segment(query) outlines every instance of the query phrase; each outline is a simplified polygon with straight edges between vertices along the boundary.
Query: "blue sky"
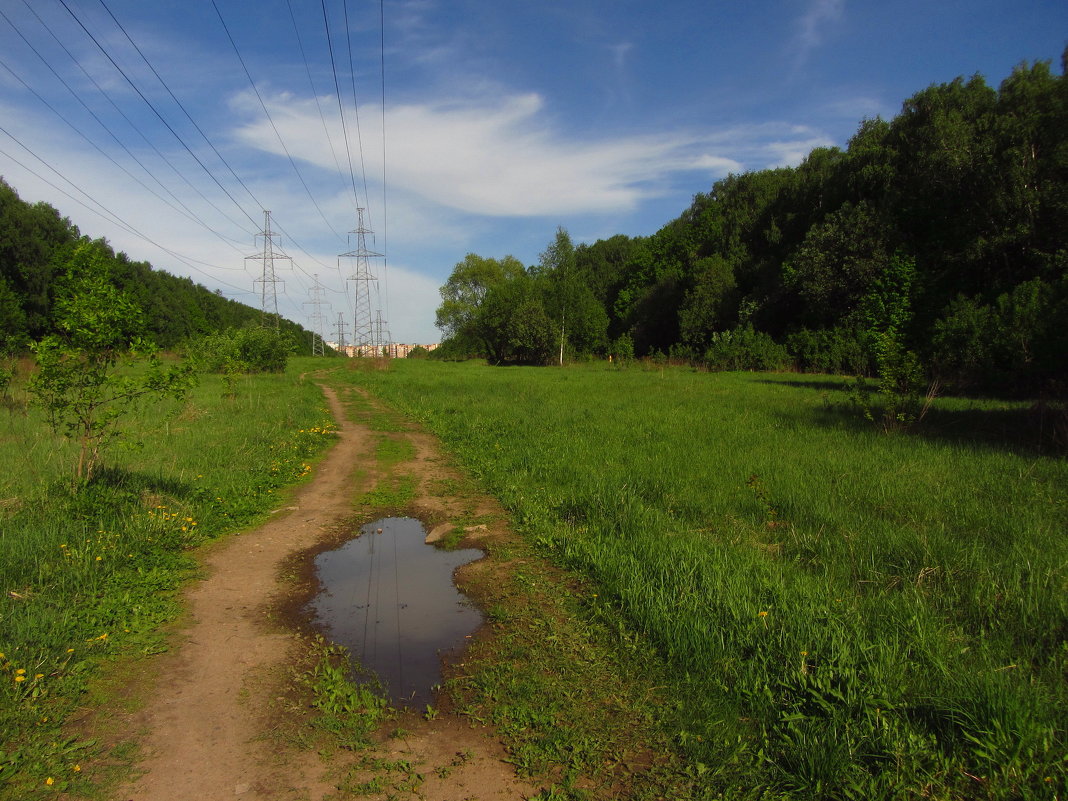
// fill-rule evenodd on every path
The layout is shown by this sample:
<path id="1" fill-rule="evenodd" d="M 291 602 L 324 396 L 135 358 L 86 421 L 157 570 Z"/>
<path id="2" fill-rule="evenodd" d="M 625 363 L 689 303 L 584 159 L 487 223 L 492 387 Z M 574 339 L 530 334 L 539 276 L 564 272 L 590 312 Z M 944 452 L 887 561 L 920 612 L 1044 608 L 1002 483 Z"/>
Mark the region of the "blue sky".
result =
<path id="1" fill-rule="evenodd" d="M 351 262 L 337 257 L 352 250 L 357 204 L 365 206 L 373 237 L 383 313 L 395 342 L 437 342 L 433 321 L 440 286 L 467 252 L 496 257 L 512 254 L 531 265 L 562 225 L 576 242 L 652 233 L 684 210 L 694 195 L 729 173 L 798 163 L 813 146 L 845 145 L 863 117 L 893 117 L 907 97 L 928 85 L 980 73 L 995 87 L 1021 61 L 1052 60 L 1056 71 L 1068 36 L 1068 3 L 1024 0 L 700 2 L 693 0 L 575 0 L 520 3 L 507 0 L 217 0 L 0 0 L 0 173 L 27 201 L 47 200 L 91 236 L 105 236 L 119 251 L 258 307 L 256 235 L 269 208 L 280 247 L 293 261 L 276 263 L 281 314 L 307 325 L 315 276 L 325 288 L 328 339 L 340 314 L 352 325 Z"/>

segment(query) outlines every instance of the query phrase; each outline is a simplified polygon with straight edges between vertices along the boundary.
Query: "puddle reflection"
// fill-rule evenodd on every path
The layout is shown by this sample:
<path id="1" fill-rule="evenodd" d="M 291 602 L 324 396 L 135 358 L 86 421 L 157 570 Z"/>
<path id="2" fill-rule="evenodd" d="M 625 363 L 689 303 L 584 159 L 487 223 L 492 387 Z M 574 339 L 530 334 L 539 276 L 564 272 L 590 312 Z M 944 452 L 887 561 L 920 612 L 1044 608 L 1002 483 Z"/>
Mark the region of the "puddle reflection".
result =
<path id="1" fill-rule="evenodd" d="M 456 588 L 451 577 L 456 568 L 482 557 L 482 552 L 474 549 L 446 551 L 425 543 L 426 534 L 420 521 L 412 518 L 386 518 L 361 527 L 361 535 L 338 549 L 318 555 L 314 562 L 323 590 L 309 605 L 316 626 L 333 642 L 346 646 L 356 661 L 379 676 L 394 703 L 421 709 L 434 701 L 432 687 L 442 681 L 439 652 L 455 648 L 482 623 L 482 615 Z"/>

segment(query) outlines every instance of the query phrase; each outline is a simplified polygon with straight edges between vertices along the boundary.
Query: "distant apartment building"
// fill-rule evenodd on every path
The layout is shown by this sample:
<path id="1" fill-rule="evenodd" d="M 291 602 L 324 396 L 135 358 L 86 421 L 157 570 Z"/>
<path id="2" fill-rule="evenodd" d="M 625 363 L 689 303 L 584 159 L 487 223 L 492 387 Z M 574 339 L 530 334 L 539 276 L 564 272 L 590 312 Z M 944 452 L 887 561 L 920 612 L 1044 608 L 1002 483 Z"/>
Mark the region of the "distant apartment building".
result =
<path id="1" fill-rule="evenodd" d="M 377 357 L 394 358 L 406 358 L 412 349 L 420 346 L 429 351 L 433 351 L 438 347 L 438 343 L 431 344 L 405 343 L 397 343 L 373 347 L 364 346 L 360 347 L 349 345 L 343 347 L 333 342 L 325 342 L 327 346 L 352 358 L 373 358 Z"/>

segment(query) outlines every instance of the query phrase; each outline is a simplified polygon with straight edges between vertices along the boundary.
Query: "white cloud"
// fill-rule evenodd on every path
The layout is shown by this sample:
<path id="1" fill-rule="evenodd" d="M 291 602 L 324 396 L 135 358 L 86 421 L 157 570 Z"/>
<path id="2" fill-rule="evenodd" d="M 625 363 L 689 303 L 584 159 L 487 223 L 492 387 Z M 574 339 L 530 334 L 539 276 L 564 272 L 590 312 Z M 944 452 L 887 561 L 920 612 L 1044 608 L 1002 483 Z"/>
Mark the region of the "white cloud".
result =
<path id="1" fill-rule="evenodd" d="M 461 212 L 492 217 L 515 217 L 632 212 L 644 200 L 662 194 L 678 174 L 702 171 L 715 178 L 772 160 L 781 161 L 782 137 L 796 138 L 795 149 L 806 146 L 812 132 L 775 125 L 705 132 L 681 131 L 598 139 L 568 139 L 556 129 L 540 94 L 493 95 L 478 102 L 465 100 L 412 103 L 390 108 L 386 118 L 390 187 L 416 200 Z M 299 99 L 283 93 L 267 100 L 273 118 L 292 156 L 328 170 L 336 170 L 314 99 Z M 249 118 L 235 133 L 245 143 L 267 152 L 280 153 L 277 137 L 246 94 L 233 98 L 234 109 Z M 364 107 L 360 163 L 365 161 L 372 182 L 381 168 L 371 163 L 381 151 L 380 126 L 365 122 L 379 118 L 380 110 Z M 343 143 L 339 120 L 328 118 L 332 140 Z"/>
<path id="2" fill-rule="evenodd" d="M 404 266 L 390 265 L 380 283 L 387 297 L 385 313 L 394 341 L 401 339 L 409 343 L 429 344 L 438 341 L 441 335 L 434 325 L 435 312 L 441 301 L 439 290 L 441 281 Z"/>
<path id="3" fill-rule="evenodd" d="M 806 11 L 798 21 L 798 30 L 794 45 L 796 52 L 796 65 L 800 66 L 806 62 L 813 51 L 823 43 L 826 27 L 843 17 L 845 0 L 811 0 Z"/>

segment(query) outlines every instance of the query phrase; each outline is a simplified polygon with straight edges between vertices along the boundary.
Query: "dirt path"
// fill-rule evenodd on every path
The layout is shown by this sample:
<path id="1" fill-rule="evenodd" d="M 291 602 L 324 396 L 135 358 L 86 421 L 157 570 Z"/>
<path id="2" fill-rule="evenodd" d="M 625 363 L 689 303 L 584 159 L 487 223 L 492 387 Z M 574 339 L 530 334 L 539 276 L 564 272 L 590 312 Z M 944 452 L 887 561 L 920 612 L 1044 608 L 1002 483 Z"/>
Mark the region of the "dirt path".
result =
<path id="1" fill-rule="evenodd" d="M 417 790 L 399 795 L 394 787 L 391 796 L 453 801 L 464 799 L 517 799 L 529 797 L 537 789 L 516 780 L 500 745 L 487 733 L 447 714 L 428 722 L 413 715 L 403 721 L 404 737 L 388 740 L 370 755 L 337 752 L 324 762 L 319 754 L 268 733 L 278 709 L 270 704 L 285 694 L 293 677 L 292 666 L 306 648 L 301 635 L 279 624 L 273 614 L 282 596 L 293 588 L 280 577 L 286 561 L 331 537 L 342 520 L 353 513 L 354 497 L 369 488 L 366 466 L 373 463 L 375 438 L 364 426 L 349 421 L 342 400 L 331 389 L 323 389 L 339 427 L 339 440 L 317 468 L 314 476 L 273 519 L 256 530 L 232 536 L 208 553 L 204 563 L 206 577 L 187 592 L 190 621 L 175 647 L 154 666 L 158 678 L 148 704 L 122 724 L 139 733 L 144 757 L 139 778 L 114 796 L 125 801 L 210 801 L 214 799 L 297 799 L 304 801 L 347 797 L 337 789 L 338 779 L 355 759 L 406 760 L 419 779 Z M 417 458 L 405 467 L 424 488 L 444 469 L 429 437 L 405 432 L 416 447 Z M 423 498 L 441 519 L 449 516 L 447 500 Z M 354 483 L 356 465 L 364 465 L 364 487 Z"/>

